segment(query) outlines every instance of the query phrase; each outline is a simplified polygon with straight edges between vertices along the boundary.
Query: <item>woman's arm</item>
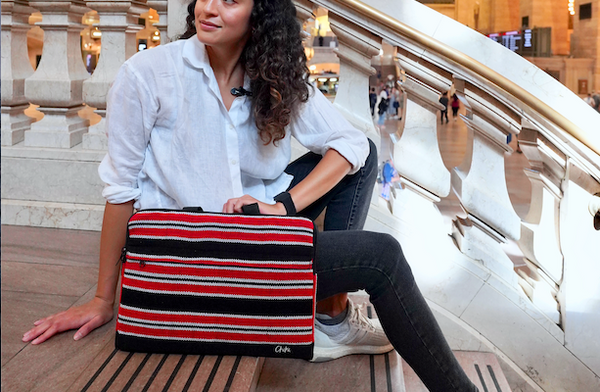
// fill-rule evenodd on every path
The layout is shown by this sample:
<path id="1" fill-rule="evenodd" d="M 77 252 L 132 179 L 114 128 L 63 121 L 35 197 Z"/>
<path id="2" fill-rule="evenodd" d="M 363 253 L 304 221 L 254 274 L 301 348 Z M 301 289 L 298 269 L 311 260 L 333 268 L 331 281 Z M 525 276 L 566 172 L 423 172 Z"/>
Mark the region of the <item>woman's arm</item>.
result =
<path id="1" fill-rule="evenodd" d="M 34 322 L 35 327 L 24 334 L 23 341 L 28 342 L 32 340 L 32 344 L 39 344 L 56 334 L 71 329 L 79 329 L 74 336 L 75 341 L 108 322 L 112 319 L 116 285 L 119 277 L 121 249 L 125 246 L 127 223 L 133 211 L 133 201 L 121 204 L 106 204 L 103 221 L 100 249 L 98 286 L 95 297 L 89 302 Z"/>
<path id="2" fill-rule="evenodd" d="M 321 160 L 309 174 L 309 175 L 289 191 L 297 211 L 300 211 L 309 206 L 336 186 L 350 171 L 352 167 L 350 163 L 339 153 L 333 149 L 329 149 L 325 154 Z M 241 214 L 242 210 L 242 206 L 258 202 L 261 214 L 286 215 L 285 207 L 280 203 L 272 205 L 259 202 L 247 194 L 239 198 L 234 198 L 227 201 L 223 208 L 223 212 L 230 213 L 236 212 Z"/>

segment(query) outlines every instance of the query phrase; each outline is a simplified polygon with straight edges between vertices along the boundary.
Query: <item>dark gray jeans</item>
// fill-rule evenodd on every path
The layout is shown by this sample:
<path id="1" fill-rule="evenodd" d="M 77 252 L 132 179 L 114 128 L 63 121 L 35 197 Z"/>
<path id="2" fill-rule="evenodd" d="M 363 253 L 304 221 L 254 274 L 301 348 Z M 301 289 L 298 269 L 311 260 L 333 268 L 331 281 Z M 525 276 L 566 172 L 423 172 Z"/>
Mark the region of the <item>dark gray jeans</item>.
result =
<path id="1" fill-rule="evenodd" d="M 375 145 L 370 141 L 371 152 L 366 164 L 356 174 L 347 176 L 331 191 L 298 214 L 314 219 L 327 207 L 323 232 L 319 233 L 314 268 L 318 276 L 317 295 L 318 300 L 340 293 L 364 289 L 368 293 L 386 334 L 396 350 L 413 369 L 430 391 L 478 391 L 477 387 L 470 381 L 458 363 L 446 341 L 432 313 L 418 288 L 398 242 L 389 234 L 360 231 L 364 226 L 377 173 L 377 159 Z M 295 176 L 290 188 L 305 178 L 321 159 L 319 155 L 309 153 L 288 165 L 286 172 Z"/>

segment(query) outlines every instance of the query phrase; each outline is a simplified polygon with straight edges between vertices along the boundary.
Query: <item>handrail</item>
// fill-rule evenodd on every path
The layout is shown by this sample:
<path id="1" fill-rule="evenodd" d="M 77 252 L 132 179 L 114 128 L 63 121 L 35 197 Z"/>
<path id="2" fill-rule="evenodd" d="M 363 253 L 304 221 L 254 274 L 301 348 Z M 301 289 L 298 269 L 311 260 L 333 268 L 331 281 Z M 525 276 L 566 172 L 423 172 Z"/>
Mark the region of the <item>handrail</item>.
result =
<path id="1" fill-rule="evenodd" d="M 407 37 L 429 49 L 441 54 L 471 71 L 482 76 L 537 111 L 548 120 L 567 132 L 600 156 L 600 142 L 591 139 L 585 131 L 535 96 L 514 82 L 510 80 L 476 60 L 452 48 L 389 16 L 358 0 L 334 0 L 352 10 L 386 27 L 399 34 Z"/>

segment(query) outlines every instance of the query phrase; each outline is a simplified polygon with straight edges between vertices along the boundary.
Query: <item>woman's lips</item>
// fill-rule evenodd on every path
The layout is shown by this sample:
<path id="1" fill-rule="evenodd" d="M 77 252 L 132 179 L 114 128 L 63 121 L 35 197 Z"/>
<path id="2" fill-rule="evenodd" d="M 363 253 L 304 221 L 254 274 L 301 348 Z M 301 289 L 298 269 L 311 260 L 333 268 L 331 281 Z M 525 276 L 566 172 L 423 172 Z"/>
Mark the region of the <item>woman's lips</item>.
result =
<path id="1" fill-rule="evenodd" d="M 200 26 L 202 30 L 209 31 L 213 31 L 219 28 L 220 28 L 220 26 L 205 20 L 201 20 L 200 22 Z"/>

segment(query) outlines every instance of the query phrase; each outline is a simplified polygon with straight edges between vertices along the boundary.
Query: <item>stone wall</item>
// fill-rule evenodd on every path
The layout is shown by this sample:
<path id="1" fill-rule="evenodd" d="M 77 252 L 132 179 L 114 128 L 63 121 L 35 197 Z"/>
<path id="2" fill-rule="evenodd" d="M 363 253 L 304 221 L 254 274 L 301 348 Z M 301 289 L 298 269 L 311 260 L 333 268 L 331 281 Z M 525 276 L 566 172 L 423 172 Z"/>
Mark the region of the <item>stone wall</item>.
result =
<path id="1" fill-rule="evenodd" d="M 600 2 L 591 0 L 575 0 L 575 14 L 573 20 L 573 33 L 571 37 L 571 56 L 578 58 L 587 58 L 596 59 L 593 72 L 593 83 L 590 79 L 590 84 L 595 91 L 600 91 Z M 579 20 L 579 9 L 582 4 L 591 3 L 592 5 L 592 19 Z"/>

